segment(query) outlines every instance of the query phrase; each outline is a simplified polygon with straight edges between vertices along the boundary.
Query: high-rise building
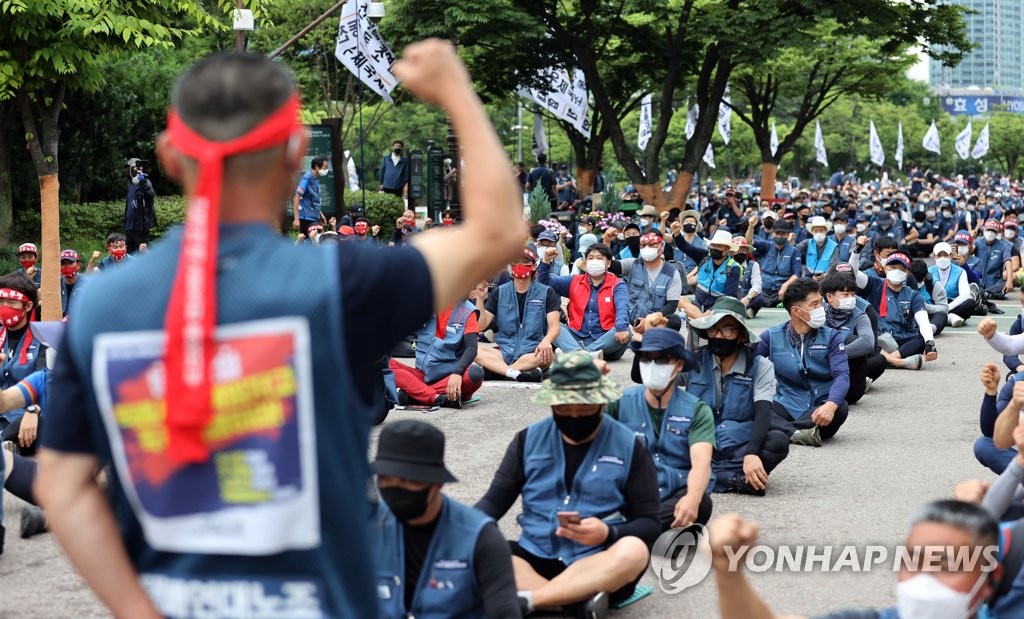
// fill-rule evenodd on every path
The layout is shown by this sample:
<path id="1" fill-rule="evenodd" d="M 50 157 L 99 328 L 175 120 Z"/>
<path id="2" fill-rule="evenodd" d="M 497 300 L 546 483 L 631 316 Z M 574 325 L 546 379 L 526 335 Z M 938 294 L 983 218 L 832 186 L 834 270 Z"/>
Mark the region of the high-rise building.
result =
<path id="1" fill-rule="evenodd" d="M 948 3 L 963 5 L 974 12 L 965 16 L 968 39 L 977 46 L 957 67 L 946 67 L 933 60 L 929 64 L 929 81 L 933 87 L 944 90 L 969 88 L 988 89 L 1007 94 L 1018 94 L 1024 91 L 1024 0 L 944 0 Z"/>

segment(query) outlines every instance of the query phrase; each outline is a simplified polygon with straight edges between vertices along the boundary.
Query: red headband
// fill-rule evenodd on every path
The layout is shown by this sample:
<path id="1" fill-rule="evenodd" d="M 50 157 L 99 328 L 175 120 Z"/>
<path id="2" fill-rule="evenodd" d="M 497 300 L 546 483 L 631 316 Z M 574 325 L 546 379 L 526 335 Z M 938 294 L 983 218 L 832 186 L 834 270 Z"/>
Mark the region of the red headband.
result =
<path id="1" fill-rule="evenodd" d="M 188 206 L 178 266 L 172 289 L 165 322 L 167 341 L 164 355 L 166 378 L 166 411 L 165 423 L 168 433 L 168 456 L 173 463 L 205 462 L 209 454 L 202 434 L 213 417 L 211 398 L 213 377 L 212 360 L 215 352 L 214 333 L 216 322 L 216 259 L 218 240 L 218 216 L 222 188 L 224 159 L 235 155 L 266 149 L 284 143 L 299 131 L 298 119 L 300 108 L 298 94 L 293 94 L 280 108 L 245 135 L 224 142 L 207 140 L 187 126 L 173 109 L 169 110 L 167 134 L 178 151 L 198 161 L 198 183 Z"/>
<path id="2" fill-rule="evenodd" d="M 650 232 L 645 234 L 641 237 L 641 241 L 649 243 L 656 242 L 663 243 L 664 239 L 662 235 L 654 232 Z"/>
<path id="3" fill-rule="evenodd" d="M 0 299 L 9 299 L 19 301 L 26 304 L 30 302 L 29 297 L 23 293 L 17 290 L 9 288 L 2 288 L 0 291 Z"/>

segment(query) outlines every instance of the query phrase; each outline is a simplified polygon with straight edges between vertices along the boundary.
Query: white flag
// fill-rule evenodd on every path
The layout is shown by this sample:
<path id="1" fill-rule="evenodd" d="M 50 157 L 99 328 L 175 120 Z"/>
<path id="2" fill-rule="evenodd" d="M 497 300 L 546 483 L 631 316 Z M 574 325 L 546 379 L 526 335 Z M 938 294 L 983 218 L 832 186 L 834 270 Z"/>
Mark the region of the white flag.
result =
<path id="1" fill-rule="evenodd" d="M 699 114 L 699 106 L 695 103 L 687 113 L 685 131 L 687 140 L 691 140 L 695 132 L 697 121 Z"/>
<path id="2" fill-rule="evenodd" d="M 705 153 L 703 157 L 703 161 L 711 168 L 715 168 L 714 157 L 712 145 L 709 141 L 709 143 Z"/>
<path id="3" fill-rule="evenodd" d="M 574 70 L 572 78 L 564 68 L 550 68 L 540 72 L 541 80 L 546 86 L 542 88 L 520 88 L 517 92 L 520 96 L 535 103 L 552 114 L 556 118 L 569 122 L 579 133 L 588 138 L 591 134 L 588 110 L 588 97 L 585 79 L 582 71 Z"/>
<path id="4" fill-rule="evenodd" d="M 902 124 L 900 121 L 898 124 L 898 137 L 895 155 L 895 158 L 898 164 L 898 169 L 902 170 L 903 157 L 904 149 L 904 142 L 902 130 Z"/>
<path id="5" fill-rule="evenodd" d="M 775 156 L 778 150 L 779 146 L 779 141 L 774 121 L 772 124 L 770 140 L 770 149 L 773 157 Z"/>
<path id="6" fill-rule="evenodd" d="M 989 125 L 987 122 L 980 134 L 971 154 L 974 159 L 979 159 L 985 156 L 989 149 Z"/>
<path id="7" fill-rule="evenodd" d="M 718 112 L 718 130 L 723 140 L 724 144 L 728 145 L 731 138 L 731 109 L 729 106 L 731 99 L 730 89 L 727 83 Z"/>
<path id="8" fill-rule="evenodd" d="M 535 157 L 541 153 L 546 153 L 549 147 L 544 129 L 543 120 L 542 116 L 539 112 L 535 112 L 534 117 L 533 146 L 532 151 Z"/>
<path id="9" fill-rule="evenodd" d="M 828 164 L 827 155 L 823 138 L 823 135 L 820 127 L 820 123 L 816 121 L 815 142 L 816 154 L 816 158 L 819 163 L 827 168 Z"/>
<path id="10" fill-rule="evenodd" d="M 925 135 L 922 142 L 922 147 L 926 150 L 940 155 L 940 142 L 939 133 L 935 122 L 934 120 Z"/>
<path id="11" fill-rule="evenodd" d="M 873 164 L 880 166 L 883 164 L 885 159 L 883 149 L 873 121 L 870 121 L 869 136 L 870 159 Z"/>
<path id="12" fill-rule="evenodd" d="M 645 151 L 653 131 L 652 116 L 652 95 L 648 94 L 643 97 L 641 104 L 637 144 L 641 152 Z"/>
<path id="13" fill-rule="evenodd" d="M 961 159 L 968 159 L 970 155 L 970 145 L 972 137 L 972 128 L 971 123 L 969 120 L 966 126 L 957 136 L 955 140 L 955 150 Z"/>
<path id="14" fill-rule="evenodd" d="M 360 79 L 363 83 L 389 103 L 393 103 L 390 93 L 398 83 L 398 79 L 391 73 L 390 66 L 395 62 L 395 57 L 390 49 L 380 36 L 376 25 L 367 16 L 367 6 L 370 0 L 348 0 L 342 11 L 336 42 L 335 56 L 346 68 Z"/>

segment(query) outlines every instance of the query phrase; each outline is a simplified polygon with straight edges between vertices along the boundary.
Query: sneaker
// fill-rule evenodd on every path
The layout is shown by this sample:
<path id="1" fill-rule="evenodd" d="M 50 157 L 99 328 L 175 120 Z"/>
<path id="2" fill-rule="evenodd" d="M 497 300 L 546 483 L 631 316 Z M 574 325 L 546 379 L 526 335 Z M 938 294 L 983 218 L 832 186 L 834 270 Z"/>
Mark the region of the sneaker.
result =
<path id="1" fill-rule="evenodd" d="M 517 592 L 517 601 L 518 599 L 521 615 L 524 617 L 531 615 L 534 611 L 531 598 L 523 592 Z"/>
<path id="2" fill-rule="evenodd" d="M 954 313 L 950 313 L 948 317 L 950 326 L 955 328 L 960 327 L 966 322 L 964 318 Z"/>
<path id="3" fill-rule="evenodd" d="M 757 496 L 765 496 L 766 491 L 764 489 L 760 490 L 756 489 L 748 483 L 744 475 L 738 473 L 726 481 L 727 489 L 724 491 Z"/>
<path id="4" fill-rule="evenodd" d="M 878 336 L 877 340 L 882 350 L 888 353 L 892 353 L 898 350 L 899 346 L 892 335 L 889 333 L 882 333 Z"/>
<path id="5" fill-rule="evenodd" d="M 600 350 L 596 351 L 588 351 L 592 358 L 596 360 L 603 360 L 604 358 L 604 354 L 603 350 Z"/>
<path id="6" fill-rule="evenodd" d="M 749 319 L 754 319 L 755 317 L 755 311 L 751 308 L 747 308 L 746 311 L 746 317 Z"/>
<path id="7" fill-rule="evenodd" d="M 26 539 L 47 530 L 47 524 L 45 515 L 42 509 L 34 506 L 27 506 L 21 512 L 20 533 L 21 539 Z"/>
<path id="8" fill-rule="evenodd" d="M 793 434 L 790 440 L 791 444 L 806 446 L 819 447 L 823 444 L 818 426 L 812 428 L 799 430 Z"/>
<path id="9" fill-rule="evenodd" d="M 865 387 L 864 391 L 865 395 L 867 393 L 871 390 L 874 380 L 870 378 L 866 378 L 865 381 Z"/>
<path id="10" fill-rule="evenodd" d="M 16 444 L 12 441 L 8 440 L 9 441 L 3 441 L 2 448 L 7 451 L 17 454 L 18 453 Z"/>
<path id="11" fill-rule="evenodd" d="M 990 304 L 988 307 L 988 314 L 1000 315 L 1005 314 L 1005 311 L 1001 309 L 995 304 Z"/>
<path id="12" fill-rule="evenodd" d="M 446 394 L 442 394 L 435 397 L 434 405 L 445 408 L 462 409 L 462 402 L 459 400 L 450 400 Z"/>
<path id="13" fill-rule="evenodd" d="M 543 379 L 543 372 L 539 367 L 528 371 L 521 371 L 519 375 L 516 379 L 517 382 L 527 382 L 532 383 L 541 382 Z"/>
<path id="14" fill-rule="evenodd" d="M 398 404 L 401 406 L 408 406 L 411 404 L 411 400 L 407 393 L 401 388 L 396 389 L 398 400 Z"/>
<path id="15" fill-rule="evenodd" d="M 602 619 L 607 616 L 609 605 L 609 597 L 607 593 L 603 592 L 599 592 L 591 598 L 584 604 L 582 616 L 586 619 Z"/>
<path id="16" fill-rule="evenodd" d="M 904 368 L 911 370 L 918 370 L 922 367 L 923 361 L 923 356 L 919 354 L 910 356 L 904 359 Z"/>

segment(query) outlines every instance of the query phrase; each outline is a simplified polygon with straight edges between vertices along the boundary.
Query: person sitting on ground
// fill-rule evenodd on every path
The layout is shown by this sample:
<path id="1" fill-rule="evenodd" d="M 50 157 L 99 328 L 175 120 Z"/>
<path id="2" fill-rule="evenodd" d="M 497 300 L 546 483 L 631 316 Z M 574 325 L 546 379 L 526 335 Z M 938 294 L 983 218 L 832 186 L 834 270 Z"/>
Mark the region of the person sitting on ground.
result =
<path id="1" fill-rule="evenodd" d="M 833 218 L 833 239 L 837 243 L 839 252 L 838 262 L 843 263 L 847 262 L 855 241 L 855 235 L 850 233 L 855 226 L 855 222 L 851 223 L 849 217 L 844 214 L 836 214 Z"/>
<path id="2" fill-rule="evenodd" d="M 1024 288 L 1022 288 L 1019 295 L 1021 310 L 1009 329 L 1009 335 L 1013 336 L 1024 332 Z M 1024 357 L 1017 355 L 1003 355 L 1003 362 L 1011 374 L 1017 372 L 1024 371 Z"/>
<path id="3" fill-rule="evenodd" d="M 621 249 L 617 252 L 618 259 L 627 259 L 639 257 L 640 251 L 641 226 L 637 223 L 631 220 L 622 230 Z M 604 232 L 607 237 L 619 234 L 615 228 L 610 228 Z M 606 244 L 609 240 L 603 239 Z"/>
<path id="4" fill-rule="evenodd" d="M 674 244 L 679 248 L 678 258 L 687 279 L 688 287 L 696 287 L 696 270 L 701 260 L 694 260 L 681 249 L 680 243 L 684 242 L 694 248 L 707 251 L 707 242 L 701 235 L 703 229 L 700 212 L 694 210 L 687 210 L 680 213 L 678 218 L 679 226 L 673 222 L 671 229 Z"/>
<path id="5" fill-rule="evenodd" d="M 823 441 L 832 438 L 847 419 L 849 408 L 845 400 L 850 385 L 850 375 L 843 334 L 826 326 L 826 314 L 818 284 L 811 279 L 800 279 L 787 289 L 782 302 L 791 319 L 762 332 L 756 353 L 773 361 L 777 384 L 773 408 L 773 427 L 784 432 L 794 444 L 820 447 Z"/>
<path id="6" fill-rule="evenodd" d="M 815 216 L 810 218 L 806 228 L 812 235 L 797 246 L 803 259 L 803 277 L 810 277 L 819 282 L 823 279 L 829 267 L 839 261 L 839 245 L 836 240 L 828 235 L 834 225 L 821 216 Z"/>
<path id="7" fill-rule="evenodd" d="M 410 238 L 421 231 L 416 224 L 416 219 L 415 212 L 411 209 L 406 209 L 401 217 L 396 220 L 395 230 L 392 233 L 392 235 L 388 245 L 396 247 L 401 246 L 409 242 Z"/>
<path id="8" fill-rule="evenodd" d="M 996 422 L 1002 412 L 1011 407 L 1018 412 L 1024 403 L 1024 390 L 1016 390 L 1017 382 L 1024 383 L 1024 373 L 1016 373 L 1008 376 L 1005 384 L 1000 389 L 999 384 L 1000 376 L 997 366 L 993 363 L 988 363 L 983 367 L 980 379 L 985 391 L 980 409 L 979 422 L 981 435 L 974 443 L 974 453 L 977 461 L 995 473 L 1000 474 L 1018 453 L 1013 447 L 1000 448 L 996 446 L 993 437 Z M 1015 414 L 1011 410 L 1010 415 Z"/>
<path id="9" fill-rule="evenodd" d="M 603 377 L 593 358 L 582 351 L 559 355 L 534 402 L 552 407 L 552 415 L 515 434 L 488 490 L 475 507 L 496 520 L 505 515 L 522 495 L 521 537 L 511 544 L 516 583 L 529 613 L 535 609 L 561 607 L 589 617 L 601 607 L 626 603 L 637 594 L 637 583 L 647 568 L 650 547 L 660 533 L 658 475 L 650 454 L 630 429 L 602 413 L 606 405 L 622 397 L 622 390 L 609 378 Z"/>
<path id="10" fill-rule="evenodd" d="M 25 274 L 16 272 L 0 276 L 0 331 L 6 335 L 0 341 L 0 389 L 8 389 L 34 372 L 45 368 L 46 347 L 29 327 L 32 313 L 38 302 L 38 291 L 34 284 Z M 27 410 L 20 407 L 0 414 L 0 441 L 17 440 L 22 419 Z"/>
<path id="11" fill-rule="evenodd" d="M 977 259 L 981 277 L 980 286 L 988 303 L 990 313 L 1002 313 L 992 311 L 995 305 L 988 300 L 992 299 L 1001 300 L 1006 299 L 1006 294 L 1013 290 L 1013 274 L 1011 262 L 1012 245 L 1000 237 L 1002 232 L 1002 225 L 996 219 L 989 219 L 984 226 L 983 238 L 974 241 L 974 253 Z"/>
<path id="12" fill-rule="evenodd" d="M 478 311 L 472 301 L 464 300 L 447 310 L 431 317 L 417 333 L 415 367 L 410 367 L 394 359 L 389 360 L 389 367 L 394 374 L 399 404 L 405 406 L 412 404 L 460 409 L 482 385 L 484 377 L 482 368 L 474 364 L 478 351 Z M 477 286 L 478 291 L 481 286 L 486 288 L 486 283 Z"/>
<path id="13" fill-rule="evenodd" d="M 960 617 L 975 619 L 977 611 L 995 591 L 1000 572 L 985 560 L 966 562 L 962 570 L 954 570 L 943 565 L 942 569 L 934 569 L 934 562 L 924 561 L 901 561 L 896 586 L 896 607 L 877 610 L 846 610 L 824 615 L 818 619 L 905 619 L 924 617 Z M 737 514 L 729 514 L 713 520 L 708 530 L 721 619 L 773 619 L 777 617 L 750 584 L 743 569 L 734 567 L 744 565 L 747 551 L 758 543 L 758 527 L 756 523 L 744 520 Z M 923 547 L 947 548 L 959 555 L 998 545 L 999 529 L 995 520 L 981 507 L 957 500 L 942 500 L 926 504 L 914 515 L 911 528 L 904 545 L 907 549 L 919 549 Z"/>
<path id="14" fill-rule="evenodd" d="M 377 477 L 376 484 L 381 500 L 377 515 L 376 571 L 379 615 L 385 617 L 474 616 L 507 619 L 522 617 L 517 596 L 509 546 L 490 517 L 446 496 L 442 491 L 444 484 L 458 481 L 444 464 L 445 436 L 440 430 L 422 421 L 400 420 L 385 426 L 380 432 L 377 453 L 372 465 Z"/>
<path id="15" fill-rule="evenodd" d="M 678 270 L 664 259 L 665 240 L 659 232 L 649 232 L 640 237 L 639 258 L 621 260 L 622 277 L 626 280 L 629 299 L 628 315 L 630 324 L 634 325 L 650 314 L 660 311 L 663 315 L 674 314 L 682 291 L 682 282 Z"/>
<path id="16" fill-rule="evenodd" d="M 735 248 L 732 255 L 732 259 L 739 264 L 742 270 L 739 285 L 739 299 L 744 306 L 749 306 L 750 302 L 762 293 L 763 281 L 760 266 L 757 261 L 750 259 L 753 252 L 753 247 L 746 238 L 737 236 L 732 239 L 732 243 Z"/>
<path id="17" fill-rule="evenodd" d="M 948 302 L 944 286 L 939 282 L 933 279 L 926 263 L 919 257 L 912 260 L 911 274 L 918 283 L 917 289 L 925 299 L 925 310 L 932 328 L 933 337 L 942 333 L 948 323 Z"/>
<path id="18" fill-rule="evenodd" d="M 777 222 L 772 228 L 772 242 L 754 239 L 754 256 L 760 262 L 763 292 L 748 305 L 747 316 L 753 318 L 762 307 L 774 307 L 784 297 L 788 287 L 799 279 L 802 267 L 801 252 L 788 240 L 792 227 L 786 220 Z"/>
<path id="19" fill-rule="evenodd" d="M 739 296 L 739 289 L 743 268 L 729 254 L 737 249 L 733 243 L 731 233 L 724 228 L 717 230 L 707 244 L 707 250 L 688 244 L 680 234 L 675 237 L 677 247 L 700 264 L 697 269 L 696 287 L 694 297 L 695 304 L 703 311 L 710 309 L 718 298 L 725 296 Z"/>
<path id="20" fill-rule="evenodd" d="M 660 495 L 660 522 L 663 530 L 707 523 L 711 516 L 712 502 L 709 494 L 715 484 L 712 468 L 712 455 L 715 448 L 715 421 L 708 405 L 678 384 L 677 378 L 683 373 L 693 369 L 695 358 L 686 348 L 685 341 L 679 332 L 664 327 L 646 330 L 640 342 L 631 342 L 630 347 L 634 352 L 632 379 L 642 385 L 626 388 L 621 399 L 607 404 L 606 414 L 622 423 L 640 437 L 654 458 Z"/>
<path id="21" fill-rule="evenodd" d="M 1024 422 L 1024 380 L 1014 385 L 1011 397 L 1004 408 L 999 412 L 992 429 L 992 441 L 997 449 L 1008 449 L 1014 444 L 1012 434 L 1017 425 Z M 1024 335 L 1008 336 L 998 332 L 997 324 L 992 318 L 985 318 L 978 324 L 977 331 L 996 352 L 1005 355 L 1018 355 L 1024 353 Z"/>
<path id="22" fill-rule="evenodd" d="M 21 266 L 15 271 L 26 275 L 34 284 L 38 289 L 41 285 L 41 270 L 38 266 L 38 250 L 36 245 L 32 243 L 24 243 L 19 246 L 17 257 Z"/>
<path id="23" fill-rule="evenodd" d="M 626 283 L 608 272 L 612 262 L 612 252 L 605 243 L 597 242 L 589 248 L 586 258 L 587 274 L 571 276 L 551 276 L 553 256 L 542 257 L 537 270 L 537 282 L 551 286 L 559 295 L 569 299 L 567 311 L 567 328 L 561 330 L 554 344 L 564 352 L 582 349 L 595 354 L 600 353 L 609 361 L 621 358 L 630 339 L 628 316 L 628 293 Z"/>
<path id="24" fill-rule="evenodd" d="M 889 255 L 885 262 L 886 275 L 885 279 L 870 277 L 858 270 L 855 274 L 857 285 L 866 295 L 868 300 L 877 311 L 879 318 L 879 337 L 888 336 L 890 350 L 883 349 L 882 354 L 890 365 L 897 368 L 919 370 L 925 361 L 931 362 L 937 359 L 938 355 L 933 338 L 932 326 L 928 319 L 924 296 L 907 282 L 912 264 L 909 257 L 898 252 Z M 851 255 L 851 262 L 859 255 L 855 253 Z"/>
<path id="25" fill-rule="evenodd" d="M 764 496 L 770 473 L 789 455 L 789 435 L 771 427 L 776 386 L 775 370 L 771 360 L 755 354 L 752 345 L 757 339 L 746 322 L 745 308 L 732 297 L 721 297 L 706 316 L 690 320 L 691 348 L 696 348 L 696 361 L 686 374 L 687 391 L 711 406 L 716 426 L 716 447 L 712 462 L 712 469 L 716 479 L 714 492 L 734 492 Z M 705 340 L 707 344 L 699 348 L 697 338 Z"/>
<path id="26" fill-rule="evenodd" d="M 862 398 L 866 391 L 870 381 L 877 379 L 877 375 L 873 378 L 869 377 L 869 365 L 879 366 L 883 372 L 887 362 L 876 350 L 876 340 L 870 317 L 858 305 L 856 280 L 852 272 L 842 272 L 834 269 L 823 279 L 820 286 L 826 312 L 826 325 L 842 334 L 847 355 L 850 374 L 850 386 L 845 399 L 848 405 L 854 404 Z"/>
<path id="27" fill-rule="evenodd" d="M 553 275 L 561 275 L 564 267 L 564 247 L 559 236 L 553 231 L 542 228 L 536 237 L 535 243 L 536 251 L 539 260 L 543 261 L 550 256 L 553 264 Z"/>
<path id="28" fill-rule="evenodd" d="M 115 264 L 122 264 L 134 260 L 136 257 L 128 253 L 127 249 L 126 238 L 123 233 L 116 232 L 108 235 L 106 242 L 106 249 L 109 255 L 95 265 L 95 271 L 101 271 Z M 94 252 L 89 264 L 85 270 L 92 273 L 94 261 L 98 259 L 100 255 L 99 252 Z"/>
<path id="29" fill-rule="evenodd" d="M 500 286 L 493 292 L 484 291 L 476 295 L 475 302 L 480 315 L 479 324 L 481 332 L 493 327 L 496 347 L 478 346 L 476 362 L 495 377 L 504 377 L 521 382 L 541 382 L 544 370 L 550 367 L 554 357 L 553 346 L 560 332 L 560 298 L 552 288 L 536 281 L 536 255 L 528 248 L 524 248 L 521 258 L 511 267 L 513 280 Z"/>
<path id="30" fill-rule="evenodd" d="M 80 293 L 88 277 L 78 271 L 81 265 L 78 252 L 72 249 L 66 249 L 61 252 L 60 260 L 61 270 L 61 297 L 62 313 L 64 317 L 68 316 L 71 300 Z"/>
<path id="31" fill-rule="evenodd" d="M 953 249 L 947 242 L 940 242 L 935 244 L 933 251 L 936 263 L 927 269 L 933 280 L 943 287 L 948 304 L 948 320 L 951 327 L 961 327 L 965 322 L 975 311 L 976 305 L 971 292 L 966 270 L 952 261 Z"/>

